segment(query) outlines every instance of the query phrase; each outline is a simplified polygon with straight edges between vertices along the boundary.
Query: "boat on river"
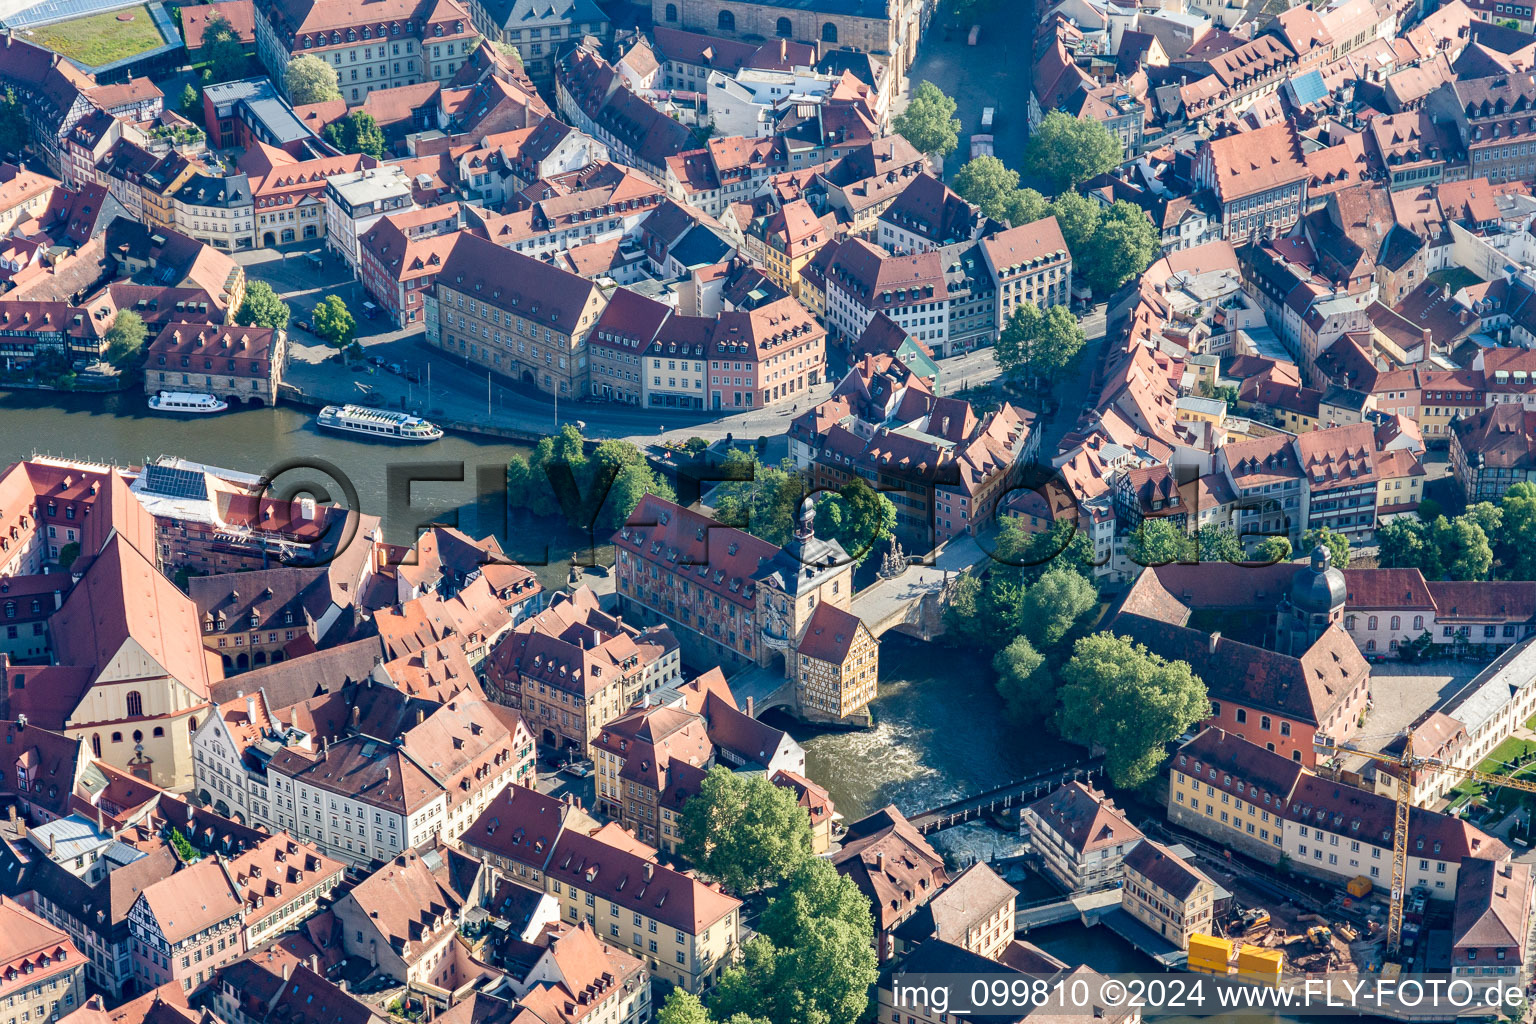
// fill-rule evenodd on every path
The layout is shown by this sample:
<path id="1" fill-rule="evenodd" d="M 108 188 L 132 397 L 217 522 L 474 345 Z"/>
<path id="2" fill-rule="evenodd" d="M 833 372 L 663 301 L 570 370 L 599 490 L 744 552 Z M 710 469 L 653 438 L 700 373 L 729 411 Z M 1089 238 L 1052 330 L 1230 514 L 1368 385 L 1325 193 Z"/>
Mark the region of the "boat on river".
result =
<path id="1" fill-rule="evenodd" d="M 222 412 L 228 409 L 228 403 L 210 394 L 160 391 L 157 395 L 151 396 L 148 400 L 149 407 L 153 411 L 165 413 L 198 415 Z"/>
<path id="2" fill-rule="evenodd" d="M 442 438 L 445 431 L 431 422 L 410 414 L 354 405 L 330 405 L 321 410 L 316 419 L 318 427 L 339 432 L 369 436 L 381 439 L 408 442 L 428 442 Z"/>

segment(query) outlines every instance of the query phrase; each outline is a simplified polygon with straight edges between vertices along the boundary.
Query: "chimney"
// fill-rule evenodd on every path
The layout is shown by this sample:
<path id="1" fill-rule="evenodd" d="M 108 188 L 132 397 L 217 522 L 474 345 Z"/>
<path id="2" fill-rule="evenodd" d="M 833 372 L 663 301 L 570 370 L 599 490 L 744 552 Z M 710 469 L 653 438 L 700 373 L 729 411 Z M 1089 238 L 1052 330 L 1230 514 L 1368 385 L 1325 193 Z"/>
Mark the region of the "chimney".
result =
<path id="1" fill-rule="evenodd" d="M 256 716 L 256 699 L 254 694 L 246 697 L 246 704 L 248 715 L 250 722 L 254 723 Z"/>
<path id="2" fill-rule="evenodd" d="M 319 972 L 319 963 L 317 954 L 310 954 L 308 965 L 310 970 L 318 975 Z"/>
<path id="3" fill-rule="evenodd" d="M 883 851 L 877 851 L 876 856 L 876 864 L 877 870 L 883 871 L 884 857 Z"/>
<path id="4" fill-rule="evenodd" d="M 1216 651 L 1221 635 L 1220 631 L 1215 631 L 1210 634 L 1208 645 L 1208 652 L 1214 655 Z"/>
<path id="5" fill-rule="evenodd" d="M 755 718 L 755 697 L 749 694 L 746 699 L 746 705 L 745 712 L 749 718 Z"/>
<path id="6" fill-rule="evenodd" d="M 646 882 L 651 881 L 654 873 L 654 864 L 648 861 L 643 865 L 643 877 Z"/>
<path id="7" fill-rule="evenodd" d="M 291 964 L 285 962 L 282 971 L 282 977 L 285 982 L 289 980 L 291 969 Z"/>

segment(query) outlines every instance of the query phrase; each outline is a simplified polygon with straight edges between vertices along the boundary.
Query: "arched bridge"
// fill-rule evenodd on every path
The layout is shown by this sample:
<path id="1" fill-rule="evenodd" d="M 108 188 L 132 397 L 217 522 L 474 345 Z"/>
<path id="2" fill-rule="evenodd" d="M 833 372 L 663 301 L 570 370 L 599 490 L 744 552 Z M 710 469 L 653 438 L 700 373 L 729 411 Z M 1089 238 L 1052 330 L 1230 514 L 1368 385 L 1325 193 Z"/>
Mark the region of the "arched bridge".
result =
<path id="1" fill-rule="evenodd" d="M 948 590 L 960 573 L 986 558 L 985 554 L 973 537 L 963 535 L 938 546 L 924 562 L 911 562 L 900 574 L 890 578 L 882 578 L 854 595 L 850 608 L 877 638 L 893 628 L 929 641 L 943 630 L 943 612 L 948 600 Z"/>
<path id="2" fill-rule="evenodd" d="M 981 818 L 988 814 L 1023 806 L 1033 802 L 1061 785 L 1074 780 L 1086 780 L 1103 770 L 1102 756 L 1056 765 L 1024 780 L 1013 782 L 998 788 L 957 800 L 907 817 L 920 833 L 926 835 Z"/>

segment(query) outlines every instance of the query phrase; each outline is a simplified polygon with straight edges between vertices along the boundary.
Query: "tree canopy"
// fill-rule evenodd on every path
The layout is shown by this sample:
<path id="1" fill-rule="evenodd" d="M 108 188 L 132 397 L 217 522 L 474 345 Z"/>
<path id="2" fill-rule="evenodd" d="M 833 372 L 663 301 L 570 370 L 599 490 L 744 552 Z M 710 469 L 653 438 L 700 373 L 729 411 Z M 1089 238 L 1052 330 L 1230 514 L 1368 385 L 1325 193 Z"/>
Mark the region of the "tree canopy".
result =
<path id="1" fill-rule="evenodd" d="M 1025 153 L 1026 166 L 1036 178 L 1053 183 L 1058 191 L 1070 189 L 1119 165 L 1124 159 L 1124 146 L 1098 121 L 1078 118 L 1064 112 L 1053 110 L 1046 114 L 1037 128 L 1032 132 Z"/>
<path id="2" fill-rule="evenodd" d="M 705 776 L 698 793 L 683 805 L 679 851 L 708 875 L 719 880 L 727 889 L 745 895 L 784 880 L 801 862 L 813 857 L 810 819 L 791 790 L 775 785 L 762 775 L 746 776 L 717 765 Z"/>
<path id="3" fill-rule="evenodd" d="M 892 128 L 909 142 L 921 153 L 944 157 L 957 148 L 961 123 L 955 116 L 956 102 L 930 81 L 922 81 L 912 92 L 910 101 L 906 109 L 892 121 Z"/>
<path id="4" fill-rule="evenodd" d="M 1198 550 L 1193 540 L 1177 522 L 1167 518 L 1148 518 L 1142 520 L 1131 534 L 1127 548 L 1127 555 L 1134 562 L 1143 566 L 1158 566 L 1174 562 L 1192 562 L 1198 560 Z"/>
<path id="5" fill-rule="evenodd" d="M 983 155 L 974 158 L 961 167 L 950 184 L 953 190 L 967 201 L 979 207 L 985 216 L 1000 220 L 1008 217 L 1019 183 L 1019 173 L 1008 168 L 997 156 Z"/>
<path id="6" fill-rule="evenodd" d="M 1301 550 L 1308 555 L 1320 544 L 1326 547 L 1330 553 L 1332 565 L 1340 569 L 1348 567 L 1350 556 L 1350 544 L 1347 536 L 1325 527 L 1306 530 L 1301 537 Z"/>
<path id="7" fill-rule="evenodd" d="M 281 300 L 267 281 L 251 281 L 246 288 L 243 299 L 235 318 L 236 323 L 245 326 L 254 326 L 281 330 L 286 329 L 290 321 L 291 311 L 289 305 Z"/>
<path id="8" fill-rule="evenodd" d="M 530 456 L 516 455 L 508 462 L 507 491 L 509 508 L 537 516 L 563 516 L 573 528 L 610 533 L 624 523 L 647 492 L 671 501 L 676 497 L 671 487 L 651 467 L 638 447 L 627 441 L 609 440 L 599 443 L 590 455 L 586 455 L 584 441 L 576 427 L 566 424 L 557 435 L 542 437 Z"/>
<path id="9" fill-rule="evenodd" d="M 1036 647 L 1042 650 L 1051 648 L 1062 642 L 1086 614 L 1098 604 L 1097 588 L 1084 576 L 1070 567 L 1052 566 L 1025 590 L 1020 605 L 1020 632 Z"/>
<path id="10" fill-rule="evenodd" d="M 16 96 L 14 89 L 7 87 L 0 99 L 0 154 L 16 155 L 21 153 L 30 139 L 30 131 L 25 111 L 25 107 Z"/>
<path id="11" fill-rule="evenodd" d="M 1292 546 L 1288 538 L 1280 536 L 1271 536 L 1265 538 L 1256 548 L 1254 552 L 1254 561 L 1265 563 L 1274 563 L 1291 560 L 1292 555 Z"/>
<path id="12" fill-rule="evenodd" d="M 896 508 L 889 498 L 875 490 L 861 477 L 855 476 L 837 492 L 823 495 L 817 506 L 816 532 L 824 537 L 838 541 L 856 564 L 862 564 L 879 545 L 893 535 L 896 524 Z"/>
<path id="13" fill-rule="evenodd" d="M 125 309 L 118 312 L 104 339 L 106 344 L 104 357 L 112 366 L 122 369 L 131 365 L 139 359 L 147 337 L 147 329 L 141 316 L 134 311 Z"/>
<path id="14" fill-rule="evenodd" d="M 337 72 L 333 66 L 316 55 L 306 54 L 291 60 L 287 69 L 285 81 L 289 101 L 292 105 L 297 106 L 342 99 Z"/>
<path id="15" fill-rule="evenodd" d="M 208 68 L 208 81 L 218 83 L 243 77 L 249 68 L 243 45 L 237 32 L 222 14 L 215 14 L 210 17 L 203 34 L 203 43 L 200 55 Z"/>
<path id="16" fill-rule="evenodd" d="M 788 543 L 795 530 L 801 504 L 807 495 L 808 489 L 804 480 L 787 459 L 780 466 L 765 466 L 757 458 L 754 452 L 732 448 L 721 463 L 721 475 L 728 479 L 716 486 L 710 497 L 718 523 L 746 531 L 779 547 Z"/>
<path id="17" fill-rule="evenodd" d="M 1021 635 L 1015 638 L 993 657 L 993 668 L 997 675 L 996 687 L 1010 715 L 1019 719 L 1036 719 L 1055 704 L 1055 686 L 1044 657 L 1035 648 L 1026 637 Z"/>
<path id="18" fill-rule="evenodd" d="M 313 308 L 312 319 L 314 333 L 338 350 L 346 348 L 354 339 L 356 328 L 356 320 L 340 295 L 329 294 Z"/>
<path id="19" fill-rule="evenodd" d="M 325 139 L 344 153 L 358 153 L 378 158 L 383 156 L 386 139 L 373 116 L 361 110 L 351 112 L 344 117 L 326 126 L 323 133 Z"/>
<path id="20" fill-rule="evenodd" d="M 1061 671 L 1060 720 L 1065 734 L 1105 751 L 1107 773 L 1116 786 L 1136 787 L 1151 779 L 1166 756 L 1168 744 L 1211 713 L 1205 685 L 1184 661 L 1168 661 L 1126 638 L 1104 632 L 1078 639 L 1073 654 Z"/>
<path id="21" fill-rule="evenodd" d="M 1042 310 L 1031 303 L 1025 302 L 1015 306 L 1005 327 L 994 346 L 994 358 L 1003 372 L 1025 372 L 1053 384 L 1073 366 L 1086 344 L 1086 336 L 1077 320 L 1065 306 L 1053 305 Z"/>

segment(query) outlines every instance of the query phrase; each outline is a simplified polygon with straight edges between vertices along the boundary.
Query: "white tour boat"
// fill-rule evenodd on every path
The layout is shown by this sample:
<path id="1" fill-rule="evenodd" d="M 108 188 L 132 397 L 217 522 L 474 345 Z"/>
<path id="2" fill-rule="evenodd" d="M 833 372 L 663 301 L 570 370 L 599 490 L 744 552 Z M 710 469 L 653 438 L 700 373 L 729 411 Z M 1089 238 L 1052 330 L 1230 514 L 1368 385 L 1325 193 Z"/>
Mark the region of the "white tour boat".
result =
<path id="1" fill-rule="evenodd" d="M 331 405 L 322 409 L 317 418 L 317 426 L 337 431 L 399 441 L 422 442 L 437 440 L 443 436 L 443 429 L 419 417 L 399 412 L 354 405 L 337 406 Z"/>
<path id="2" fill-rule="evenodd" d="M 149 397 L 148 403 L 151 410 L 166 413 L 193 414 L 208 414 L 221 412 L 228 409 L 228 403 L 210 394 L 160 391 L 157 395 Z"/>

